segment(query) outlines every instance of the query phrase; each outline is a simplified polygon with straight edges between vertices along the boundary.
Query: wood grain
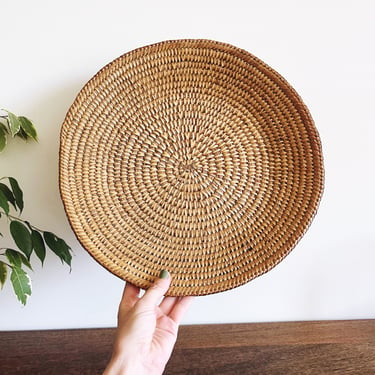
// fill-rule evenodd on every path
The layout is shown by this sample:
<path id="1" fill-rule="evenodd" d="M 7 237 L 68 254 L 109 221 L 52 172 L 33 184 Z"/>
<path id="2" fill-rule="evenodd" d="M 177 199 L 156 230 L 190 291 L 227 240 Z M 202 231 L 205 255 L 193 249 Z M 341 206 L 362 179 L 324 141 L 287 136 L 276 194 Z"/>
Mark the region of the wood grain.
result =
<path id="1" fill-rule="evenodd" d="M 179 337 L 171 359 L 165 371 L 166 375 L 178 374 L 207 375 L 213 374 L 290 375 L 325 375 L 338 374 L 375 375 L 375 320 L 358 320 L 356 321 L 331 321 L 203 325 L 187 325 L 180 328 Z M 41 331 L 0 331 L 0 374 L 5 375 L 61 375 L 82 375 L 101 374 L 110 357 L 114 328 L 100 329 L 55 330 Z"/>

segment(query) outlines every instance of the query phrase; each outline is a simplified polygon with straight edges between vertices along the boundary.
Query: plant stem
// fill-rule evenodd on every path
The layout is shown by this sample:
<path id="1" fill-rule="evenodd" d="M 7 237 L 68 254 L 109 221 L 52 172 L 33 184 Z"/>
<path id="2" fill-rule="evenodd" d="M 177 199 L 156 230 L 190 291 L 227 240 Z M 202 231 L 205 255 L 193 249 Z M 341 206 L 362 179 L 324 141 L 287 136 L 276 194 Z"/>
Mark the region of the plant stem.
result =
<path id="1" fill-rule="evenodd" d="M 13 266 L 4 261 L 2 261 L 4 264 L 10 268 L 13 268 Z M 5 248 L 0 248 L 0 250 L 8 250 Z M 5 253 L 1 253 L 3 254 L 0 254 L 0 256 L 5 256 Z"/>
<path id="2" fill-rule="evenodd" d="M 3 215 L 7 216 L 10 219 L 19 221 L 25 224 L 35 230 L 41 232 L 43 232 L 44 231 L 40 229 L 33 225 L 32 225 L 28 222 L 27 221 L 15 216 L 10 214 L 6 214 L 6 212 L 2 211 L 0 211 L 0 214 Z"/>
<path id="3" fill-rule="evenodd" d="M 14 267 L 6 262 L 2 261 L 5 265 L 11 269 L 14 269 L 12 268 Z"/>

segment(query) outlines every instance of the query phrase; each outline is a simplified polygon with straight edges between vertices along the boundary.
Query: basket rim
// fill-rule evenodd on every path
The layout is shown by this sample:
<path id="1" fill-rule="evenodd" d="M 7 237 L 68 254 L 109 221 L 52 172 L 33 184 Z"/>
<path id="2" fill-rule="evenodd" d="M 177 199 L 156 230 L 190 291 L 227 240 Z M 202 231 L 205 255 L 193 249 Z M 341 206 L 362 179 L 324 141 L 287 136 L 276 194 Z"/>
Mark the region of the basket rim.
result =
<path id="1" fill-rule="evenodd" d="M 273 77 L 279 83 L 281 90 L 287 90 L 287 95 L 291 102 L 303 119 L 304 124 L 308 124 L 307 131 L 313 155 L 314 163 L 318 166 L 315 171 L 317 180 L 314 193 L 313 201 L 308 213 L 308 220 L 290 245 L 288 251 L 284 253 L 283 257 L 270 267 L 261 268 L 249 279 L 245 277 L 240 278 L 234 283 L 221 283 L 219 288 L 215 289 L 217 285 L 210 285 L 209 279 L 205 280 L 206 285 L 200 288 L 198 293 L 192 295 L 203 295 L 221 292 L 246 284 L 251 280 L 271 270 L 290 253 L 305 234 L 317 213 L 324 189 L 324 164 L 321 140 L 309 110 L 296 90 L 277 72 L 257 57 L 246 51 L 230 44 L 208 39 L 178 39 L 159 42 L 137 48 L 123 54 L 104 66 L 83 86 L 70 107 L 63 122 L 60 133 L 59 162 L 59 191 L 69 223 L 79 242 L 97 262 L 113 274 L 144 289 L 149 287 L 152 280 L 140 280 L 140 278 L 129 273 L 125 277 L 114 269 L 112 264 L 106 263 L 99 259 L 96 252 L 92 250 L 87 240 L 87 235 L 83 236 L 78 232 L 83 229 L 77 227 L 77 213 L 71 206 L 71 186 L 67 180 L 71 176 L 67 176 L 67 169 L 64 165 L 70 156 L 65 148 L 65 132 L 75 115 L 77 106 L 82 106 L 89 95 L 93 82 L 109 75 L 117 62 L 138 54 L 145 54 L 161 46 L 169 47 L 177 45 L 189 45 L 193 46 L 209 45 L 209 47 L 251 59 L 263 73 Z M 177 287 L 169 289 L 168 295 L 181 295 L 190 294 L 185 291 L 181 294 Z"/>

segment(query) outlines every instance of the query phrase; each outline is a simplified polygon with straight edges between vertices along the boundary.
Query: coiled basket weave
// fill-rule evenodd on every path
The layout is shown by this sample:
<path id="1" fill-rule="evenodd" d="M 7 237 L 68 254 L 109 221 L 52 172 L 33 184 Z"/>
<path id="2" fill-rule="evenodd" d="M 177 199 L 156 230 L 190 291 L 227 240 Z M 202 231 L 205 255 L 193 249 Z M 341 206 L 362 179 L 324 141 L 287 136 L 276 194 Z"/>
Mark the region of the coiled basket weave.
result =
<path id="1" fill-rule="evenodd" d="M 230 45 L 208 40 L 179 40 L 158 43 L 126 53 L 103 68 L 85 85 L 73 103 L 62 126 L 60 152 L 60 190 L 66 213 L 80 243 L 102 265 L 116 275 L 142 288 L 147 288 L 163 268 L 174 276 L 168 295 L 202 295 L 219 292 L 239 286 L 268 271 L 281 261 L 295 246 L 307 229 L 317 210 L 323 188 L 323 165 L 320 139 L 308 110 L 294 89 L 276 72 L 250 53 Z"/>

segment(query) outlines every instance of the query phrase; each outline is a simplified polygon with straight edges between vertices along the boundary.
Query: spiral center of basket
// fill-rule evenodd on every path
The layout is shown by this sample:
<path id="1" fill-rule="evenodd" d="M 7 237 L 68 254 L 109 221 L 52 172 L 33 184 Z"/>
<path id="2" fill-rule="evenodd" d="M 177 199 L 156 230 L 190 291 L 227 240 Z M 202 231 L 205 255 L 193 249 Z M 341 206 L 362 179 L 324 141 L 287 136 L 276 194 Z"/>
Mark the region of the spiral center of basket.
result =
<path id="1" fill-rule="evenodd" d="M 180 168 L 182 172 L 193 172 L 196 168 L 195 164 L 192 162 L 188 162 L 186 163 L 182 163 L 180 164 Z"/>
<path id="2" fill-rule="evenodd" d="M 184 175 L 192 176 L 196 176 L 200 173 L 202 169 L 195 161 L 191 160 L 187 161 L 184 161 L 180 162 L 178 168 L 179 174 Z"/>

